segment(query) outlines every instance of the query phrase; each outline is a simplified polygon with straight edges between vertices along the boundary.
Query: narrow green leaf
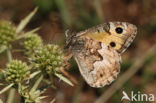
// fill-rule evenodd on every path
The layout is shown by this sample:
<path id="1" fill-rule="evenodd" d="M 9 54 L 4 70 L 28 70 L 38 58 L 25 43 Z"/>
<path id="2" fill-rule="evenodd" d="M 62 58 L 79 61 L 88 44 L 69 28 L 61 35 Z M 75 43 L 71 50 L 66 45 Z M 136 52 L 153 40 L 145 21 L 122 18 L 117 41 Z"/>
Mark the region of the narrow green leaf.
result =
<path id="1" fill-rule="evenodd" d="M 34 85 L 30 91 L 30 93 L 34 92 L 36 90 L 43 78 L 43 75 L 41 75 L 39 79 L 36 81 Z"/>
<path id="2" fill-rule="evenodd" d="M 42 96 L 37 98 L 39 99 L 40 100 L 41 100 L 48 97 L 49 96 Z"/>
<path id="3" fill-rule="evenodd" d="M 1 94 L 5 92 L 9 89 L 15 84 L 13 83 L 9 85 L 4 88 L 0 91 L 0 95 Z"/>
<path id="4" fill-rule="evenodd" d="M 41 28 L 39 27 L 34 29 L 30 31 L 29 31 L 22 35 L 19 35 L 16 39 L 18 40 L 23 38 L 30 34 L 32 34 L 39 30 Z"/>
<path id="5" fill-rule="evenodd" d="M 55 73 L 56 76 L 68 84 L 72 86 L 74 86 L 74 84 L 68 79 L 62 75 L 61 74 Z"/>
<path id="6" fill-rule="evenodd" d="M 40 29 L 40 27 L 39 27 L 37 28 L 36 28 L 32 30 L 25 33 L 25 35 L 32 34 L 34 33 Z"/>
<path id="7" fill-rule="evenodd" d="M 34 16 L 38 9 L 39 8 L 35 8 L 30 14 L 21 21 L 16 30 L 16 33 L 20 33 L 25 27 L 29 22 L 33 16 Z"/>
<path id="8" fill-rule="evenodd" d="M 56 100 L 56 98 L 55 98 L 49 103 L 54 103 Z"/>
<path id="9" fill-rule="evenodd" d="M 42 71 L 37 71 L 35 72 L 30 75 L 30 79 L 34 78 L 35 76 L 41 72 Z"/>

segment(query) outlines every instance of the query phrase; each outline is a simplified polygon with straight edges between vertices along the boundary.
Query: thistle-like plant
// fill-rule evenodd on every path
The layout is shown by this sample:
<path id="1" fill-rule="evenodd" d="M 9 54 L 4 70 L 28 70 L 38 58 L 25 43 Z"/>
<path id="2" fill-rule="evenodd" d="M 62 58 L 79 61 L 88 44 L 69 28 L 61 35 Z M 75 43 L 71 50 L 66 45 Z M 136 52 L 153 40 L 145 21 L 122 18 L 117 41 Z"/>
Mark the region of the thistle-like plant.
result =
<path id="1" fill-rule="evenodd" d="M 11 22 L 2 20 L 0 22 L 0 46 L 8 46 L 9 43 L 15 40 L 16 36 L 16 28 L 15 27 Z"/>
<path id="2" fill-rule="evenodd" d="M 23 19 L 17 27 L 16 27 L 11 23 L 7 21 L 0 21 L 0 53 L 5 52 L 6 52 L 8 58 L 8 62 L 5 69 L 4 68 L 0 74 L 0 78 L 2 76 L 4 81 L 5 80 L 6 80 L 4 84 L 5 87 L 1 90 L 0 91 L 0 95 L 11 88 L 14 90 L 10 90 L 10 93 L 12 97 L 8 96 L 10 102 L 13 97 L 16 89 L 18 91 L 19 95 L 23 98 L 25 103 L 42 103 L 42 99 L 46 97 L 47 96 L 42 96 L 43 92 L 52 85 L 51 81 L 46 82 L 47 86 L 40 90 L 38 87 L 42 81 L 42 80 L 46 81 L 44 77 L 44 73 L 49 75 L 53 74 L 59 78 L 60 79 L 72 86 L 74 85 L 66 78 L 62 75 L 60 71 L 64 66 L 64 55 L 60 47 L 57 45 L 52 44 L 44 45 L 42 40 L 35 32 L 39 29 L 37 28 L 27 32 L 22 31 L 24 28 L 28 23 L 35 13 L 37 9 L 34 10 L 34 11 L 30 13 L 27 17 Z M 13 48 L 16 52 L 23 51 L 23 50 L 15 50 L 13 45 L 10 43 L 14 41 L 23 45 L 24 48 L 24 53 L 26 54 L 26 58 L 30 58 L 31 59 L 27 59 L 27 63 L 20 60 L 13 59 L 12 52 Z M 34 79 L 36 80 L 32 88 L 32 82 L 29 82 Z M 39 76 L 36 76 L 36 75 L 40 75 L 40 79 Z M 18 39 L 23 39 L 21 40 Z"/>
<path id="3" fill-rule="evenodd" d="M 42 40 L 41 37 L 34 33 L 30 34 L 29 34 L 24 37 L 24 42 L 22 43 L 25 49 L 25 54 L 29 56 L 33 55 L 33 53 L 41 47 L 43 43 L 42 44 Z"/>
<path id="4" fill-rule="evenodd" d="M 18 83 L 16 84 L 20 83 L 28 78 L 30 74 L 30 70 L 26 63 L 19 60 L 13 60 L 8 64 L 7 65 L 5 71 L 6 78 L 8 82 L 14 83 Z"/>
<path id="5" fill-rule="evenodd" d="M 46 45 L 35 51 L 34 55 L 31 59 L 32 62 L 34 63 L 35 67 L 44 72 L 49 74 L 57 72 L 62 68 L 63 68 L 64 57 L 62 51 L 59 47 L 58 45 L 51 44 L 47 44 L 49 45 Z"/>

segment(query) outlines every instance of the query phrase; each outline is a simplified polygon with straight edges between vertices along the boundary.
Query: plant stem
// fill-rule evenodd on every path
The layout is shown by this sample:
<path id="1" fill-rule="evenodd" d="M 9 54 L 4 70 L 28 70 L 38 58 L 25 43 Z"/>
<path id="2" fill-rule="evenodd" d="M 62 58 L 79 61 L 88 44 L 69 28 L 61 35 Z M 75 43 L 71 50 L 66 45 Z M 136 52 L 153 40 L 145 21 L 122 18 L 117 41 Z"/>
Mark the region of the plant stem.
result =
<path id="1" fill-rule="evenodd" d="M 30 91 L 30 94 L 35 91 L 36 91 L 37 88 L 41 82 L 43 78 L 43 75 L 41 75 L 37 80 L 34 85 Z"/>
<path id="2" fill-rule="evenodd" d="M 13 88 L 9 91 L 9 95 L 8 98 L 7 103 L 13 103 L 13 101 L 15 93 L 15 89 Z"/>
<path id="3" fill-rule="evenodd" d="M 12 103 L 14 98 L 15 93 L 15 89 L 13 88 L 11 88 L 10 92 L 9 90 L 9 94 L 8 98 L 7 103 Z M 7 54 L 9 64 L 12 60 L 12 58 L 11 47 L 10 44 L 7 50 Z"/>
<path id="4" fill-rule="evenodd" d="M 7 54 L 8 60 L 10 63 L 12 60 L 11 48 L 10 44 L 7 50 Z"/>

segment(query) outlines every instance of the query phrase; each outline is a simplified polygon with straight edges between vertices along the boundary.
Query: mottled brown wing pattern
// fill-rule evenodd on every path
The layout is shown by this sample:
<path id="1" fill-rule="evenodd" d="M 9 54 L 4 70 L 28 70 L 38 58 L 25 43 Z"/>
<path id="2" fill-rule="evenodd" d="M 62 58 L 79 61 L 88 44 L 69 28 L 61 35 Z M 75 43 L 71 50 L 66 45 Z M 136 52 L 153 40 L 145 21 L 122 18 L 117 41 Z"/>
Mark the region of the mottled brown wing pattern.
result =
<path id="1" fill-rule="evenodd" d="M 125 22 L 108 22 L 110 23 L 105 23 L 97 26 L 78 33 L 70 32 L 68 29 L 66 33 L 67 42 L 66 40 L 67 45 L 66 47 L 71 51 L 78 65 L 80 72 L 87 83 L 92 87 L 98 87 L 96 88 L 102 87 L 109 84 L 114 80 L 115 80 L 117 76 L 120 71 L 121 58 L 120 54 L 124 52 L 134 39 L 135 38 L 137 29 L 135 25 Z"/>
<path id="2" fill-rule="evenodd" d="M 73 51 L 74 57 L 79 67 L 80 71 L 80 72 L 88 84 L 92 87 L 98 87 L 96 88 L 102 87 L 109 84 L 114 80 L 116 79 L 118 72 L 119 74 L 120 69 L 120 65 L 121 61 L 120 54 L 119 55 L 116 51 L 105 44 L 101 42 L 100 42 L 88 38 L 84 40 L 86 41 L 85 42 L 84 46 L 85 46 L 82 50 L 81 48 L 81 52 L 79 51 Z"/>

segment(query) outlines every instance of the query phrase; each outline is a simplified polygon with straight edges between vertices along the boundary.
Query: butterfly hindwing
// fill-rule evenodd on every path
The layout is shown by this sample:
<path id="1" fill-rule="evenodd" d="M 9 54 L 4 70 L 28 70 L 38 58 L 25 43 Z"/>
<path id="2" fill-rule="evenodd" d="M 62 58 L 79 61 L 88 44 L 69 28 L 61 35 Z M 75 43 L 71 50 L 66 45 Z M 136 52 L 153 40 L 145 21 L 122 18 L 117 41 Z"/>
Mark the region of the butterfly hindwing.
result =
<path id="1" fill-rule="evenodd" d="M 78 51 L 74 51 L 74 57 L 79 67 L 81 75 L 82 75 L 88 84 L 92 87 L 102 87 L 111 83 L 116 78 L 118 73 L 119 73 L 120 69 L 120 63 L 121 61 L 120 54 L 115 51 L 114 49 L 110 48 L 105 44 L 101 42 L 96 41 L 89 38 L 86 38 L 84 43 L 84 47 L 80 50 Z M 112 59 L 113 58 L 115 59 Z"/>

